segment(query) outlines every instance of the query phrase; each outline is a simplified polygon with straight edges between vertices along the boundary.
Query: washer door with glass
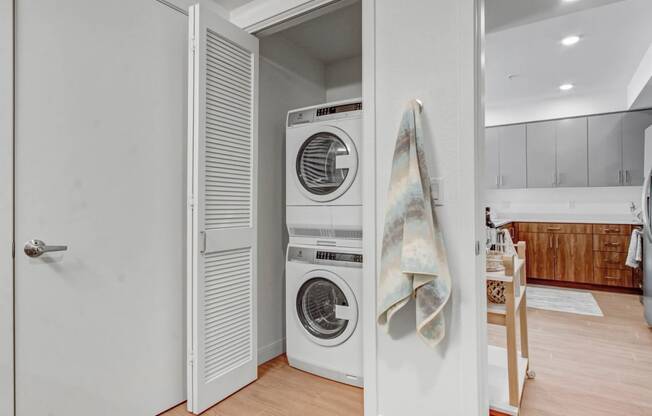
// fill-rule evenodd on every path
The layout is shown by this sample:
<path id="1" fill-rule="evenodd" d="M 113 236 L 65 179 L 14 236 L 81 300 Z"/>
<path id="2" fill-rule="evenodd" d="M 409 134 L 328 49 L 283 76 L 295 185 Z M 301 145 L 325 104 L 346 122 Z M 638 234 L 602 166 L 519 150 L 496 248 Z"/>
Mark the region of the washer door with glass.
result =
<path id="1" fill-rule="evenodd" d="M 304 195 L 310 199 L 319 202 L 326 202 L 334 200 L 346 192 L 354 180 L 357 173 L 358 157 L 354 143 L 344 131 L 334 127 L 324 126 L 307 137 L 297 152 L 296 163 L 296 177 L 299 188 Z"/>
<path id="2" fill-rule="evenodd" d="M 306 335 L 315 343 L 325 346 L 334 346 L 343 343 L 351 336 L 357 324 L 358 308 L 353 292 L 343 279 L 331 272 L 320 270 L 305 274 L 296 294 L 296 312 L 299 323 L 303 328 Z"/>

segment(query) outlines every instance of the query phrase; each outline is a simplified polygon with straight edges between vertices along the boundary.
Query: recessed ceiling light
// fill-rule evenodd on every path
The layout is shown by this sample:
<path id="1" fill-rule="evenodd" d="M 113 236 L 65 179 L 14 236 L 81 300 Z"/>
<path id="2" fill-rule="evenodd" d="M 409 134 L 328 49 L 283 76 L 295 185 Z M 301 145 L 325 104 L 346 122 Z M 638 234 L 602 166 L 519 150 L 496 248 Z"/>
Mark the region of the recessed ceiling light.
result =
<path id="1" fill-rule="evenodd" d="M 571 35 L 562 39 L 561 42 L 564 46 L 570 46 L 575 44 L 581 40 L 580 36 L 576 35 Z"/>
<path id="2" fill-rule="evenodd" d="M 574 88 L 574 85 L 570 83 L 566 83 L 561 85 L 560 84 L 559 89 L 562 91 L 566 91 L 570 90 Z"/>

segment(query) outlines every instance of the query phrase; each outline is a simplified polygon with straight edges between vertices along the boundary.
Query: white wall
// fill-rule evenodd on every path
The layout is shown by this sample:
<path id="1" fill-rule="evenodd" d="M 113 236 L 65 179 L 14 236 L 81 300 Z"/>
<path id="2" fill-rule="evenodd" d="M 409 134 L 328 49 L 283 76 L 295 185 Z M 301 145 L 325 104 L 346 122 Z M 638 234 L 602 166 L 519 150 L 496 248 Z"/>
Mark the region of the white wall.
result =
<path id="1" fill-rule="evenodd" d="M 271 36 L 262 39 L 260 45 L 259 145 L 258 248 L 258 358 L 261 363 L 285 351 L 285 322 L 285 251 L 288 240 L 285 221 L 285 123 L 287 111 L 291 109 L 321 103 L 326 99 L 323 64 L 306 55 L 279 36 Z"/>
<path id="2" fill-rule="evenodd" d="M 362 56 L 358 56 L 345 59 L 326 65 L 325 71 L 326 81 L 326 98 L 328 102 L 337 101 L 352 98 L 361 97 L 362 93 Z"/>
<path id="3" fill-rule="evenodd" d="M 627 93 L 628 107 L 635 108 L 645 108 L 652 105 L 652 43 L 651 43 L 627 87 Z"/>
<path id="4" fill-rule="evenodd" d="M 621 217 L 626 218 L 631 217 L 630 206 L 632 202 L 640 209 L 641 189 L 639 185 L 629 187 L 557 188 L 535 189 L 490 190 L 486 192 L 487 203 L 498 216 L 503 218 L 518 217 L 523 215 L 546 214 L 554 216 L 560 214 L 572 217 L 590 216 L 605 219 Z"/>
<path id="5" fill-rule="evenodd" d="M 427 347 L 416 335 L 414 305 L 409 305 L 398 314 L 394 332 L 390 336 L 376 326 L 377 348 L 377 414 L 385 416 L 420 415 L 487 416 L 486 371 L 486 298 L 480 273 L 482 259 L 474 253 L 475 242 L 481 231 L 481 215 L 476 162 L 483 146 L 475 141 L 484 123 L 478 96 L 481 85 L 476 70 L 480 65 L 479 56 L 475 54 L 475 0 L 414 0 L 407 2 L 375 0 L 375 78 L 376 206 L 376 270 L 379 270 L 384 215 L 391 163 L 398 126 L 406 102 L 414 97 L 423 100 L 425 150 L 429 155 L 430 175 L 445 177 L 446 205 L 436 210 L 444 234 L 453 281 L 453 296 L 446 310 L 447 332 L 445 340 L 434 350 Z"/>
<path id="6" fill-rule="evenodd" d="M 628 107 L 626 90 L 618 89 L 588 92 L 584 94 L 579 94 L 571 91 L 563 96 L 555 96 L 547 98 L 538 97 L 535 99 L 502 105 L 496 104 L 486 107 L 486 126 L 492 126 L 577 116 L 622 111 L 626 111 Z"/>

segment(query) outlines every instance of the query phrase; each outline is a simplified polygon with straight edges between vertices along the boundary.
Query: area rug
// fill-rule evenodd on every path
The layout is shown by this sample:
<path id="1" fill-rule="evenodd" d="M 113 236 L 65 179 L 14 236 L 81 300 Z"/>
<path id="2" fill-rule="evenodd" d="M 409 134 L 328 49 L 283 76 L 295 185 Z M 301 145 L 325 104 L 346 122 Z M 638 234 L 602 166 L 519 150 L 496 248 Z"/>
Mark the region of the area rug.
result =
<path id="1" fill-rule="evenodd" d="M 592 293 L 585 291 L 553 288 L 529 285 L 527 289 L 527 301 L 528 307 L 545 310 L 600 317 L 604 316 L 599 306 Z"/>

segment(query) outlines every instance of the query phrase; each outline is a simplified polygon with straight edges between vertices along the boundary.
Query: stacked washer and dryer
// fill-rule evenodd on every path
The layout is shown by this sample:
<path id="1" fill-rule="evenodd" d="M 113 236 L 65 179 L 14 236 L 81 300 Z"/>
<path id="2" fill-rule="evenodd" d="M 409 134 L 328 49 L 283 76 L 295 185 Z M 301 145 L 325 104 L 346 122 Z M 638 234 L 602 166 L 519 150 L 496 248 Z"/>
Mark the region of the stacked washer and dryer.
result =
<path id="1" fill-rule="evenodd" d="M 290 366 L 351 385 L 362 386 L 362 332 L 360 320 L 360 311 L 362 299 L 362 199 L 360 157 L 362 134 L 362 104 L 360 98 L 294 110 L 288 112 L 286 138 L 286 219 L 289 235 L 286 270 L 286 331 L 287 353 Z"/>

